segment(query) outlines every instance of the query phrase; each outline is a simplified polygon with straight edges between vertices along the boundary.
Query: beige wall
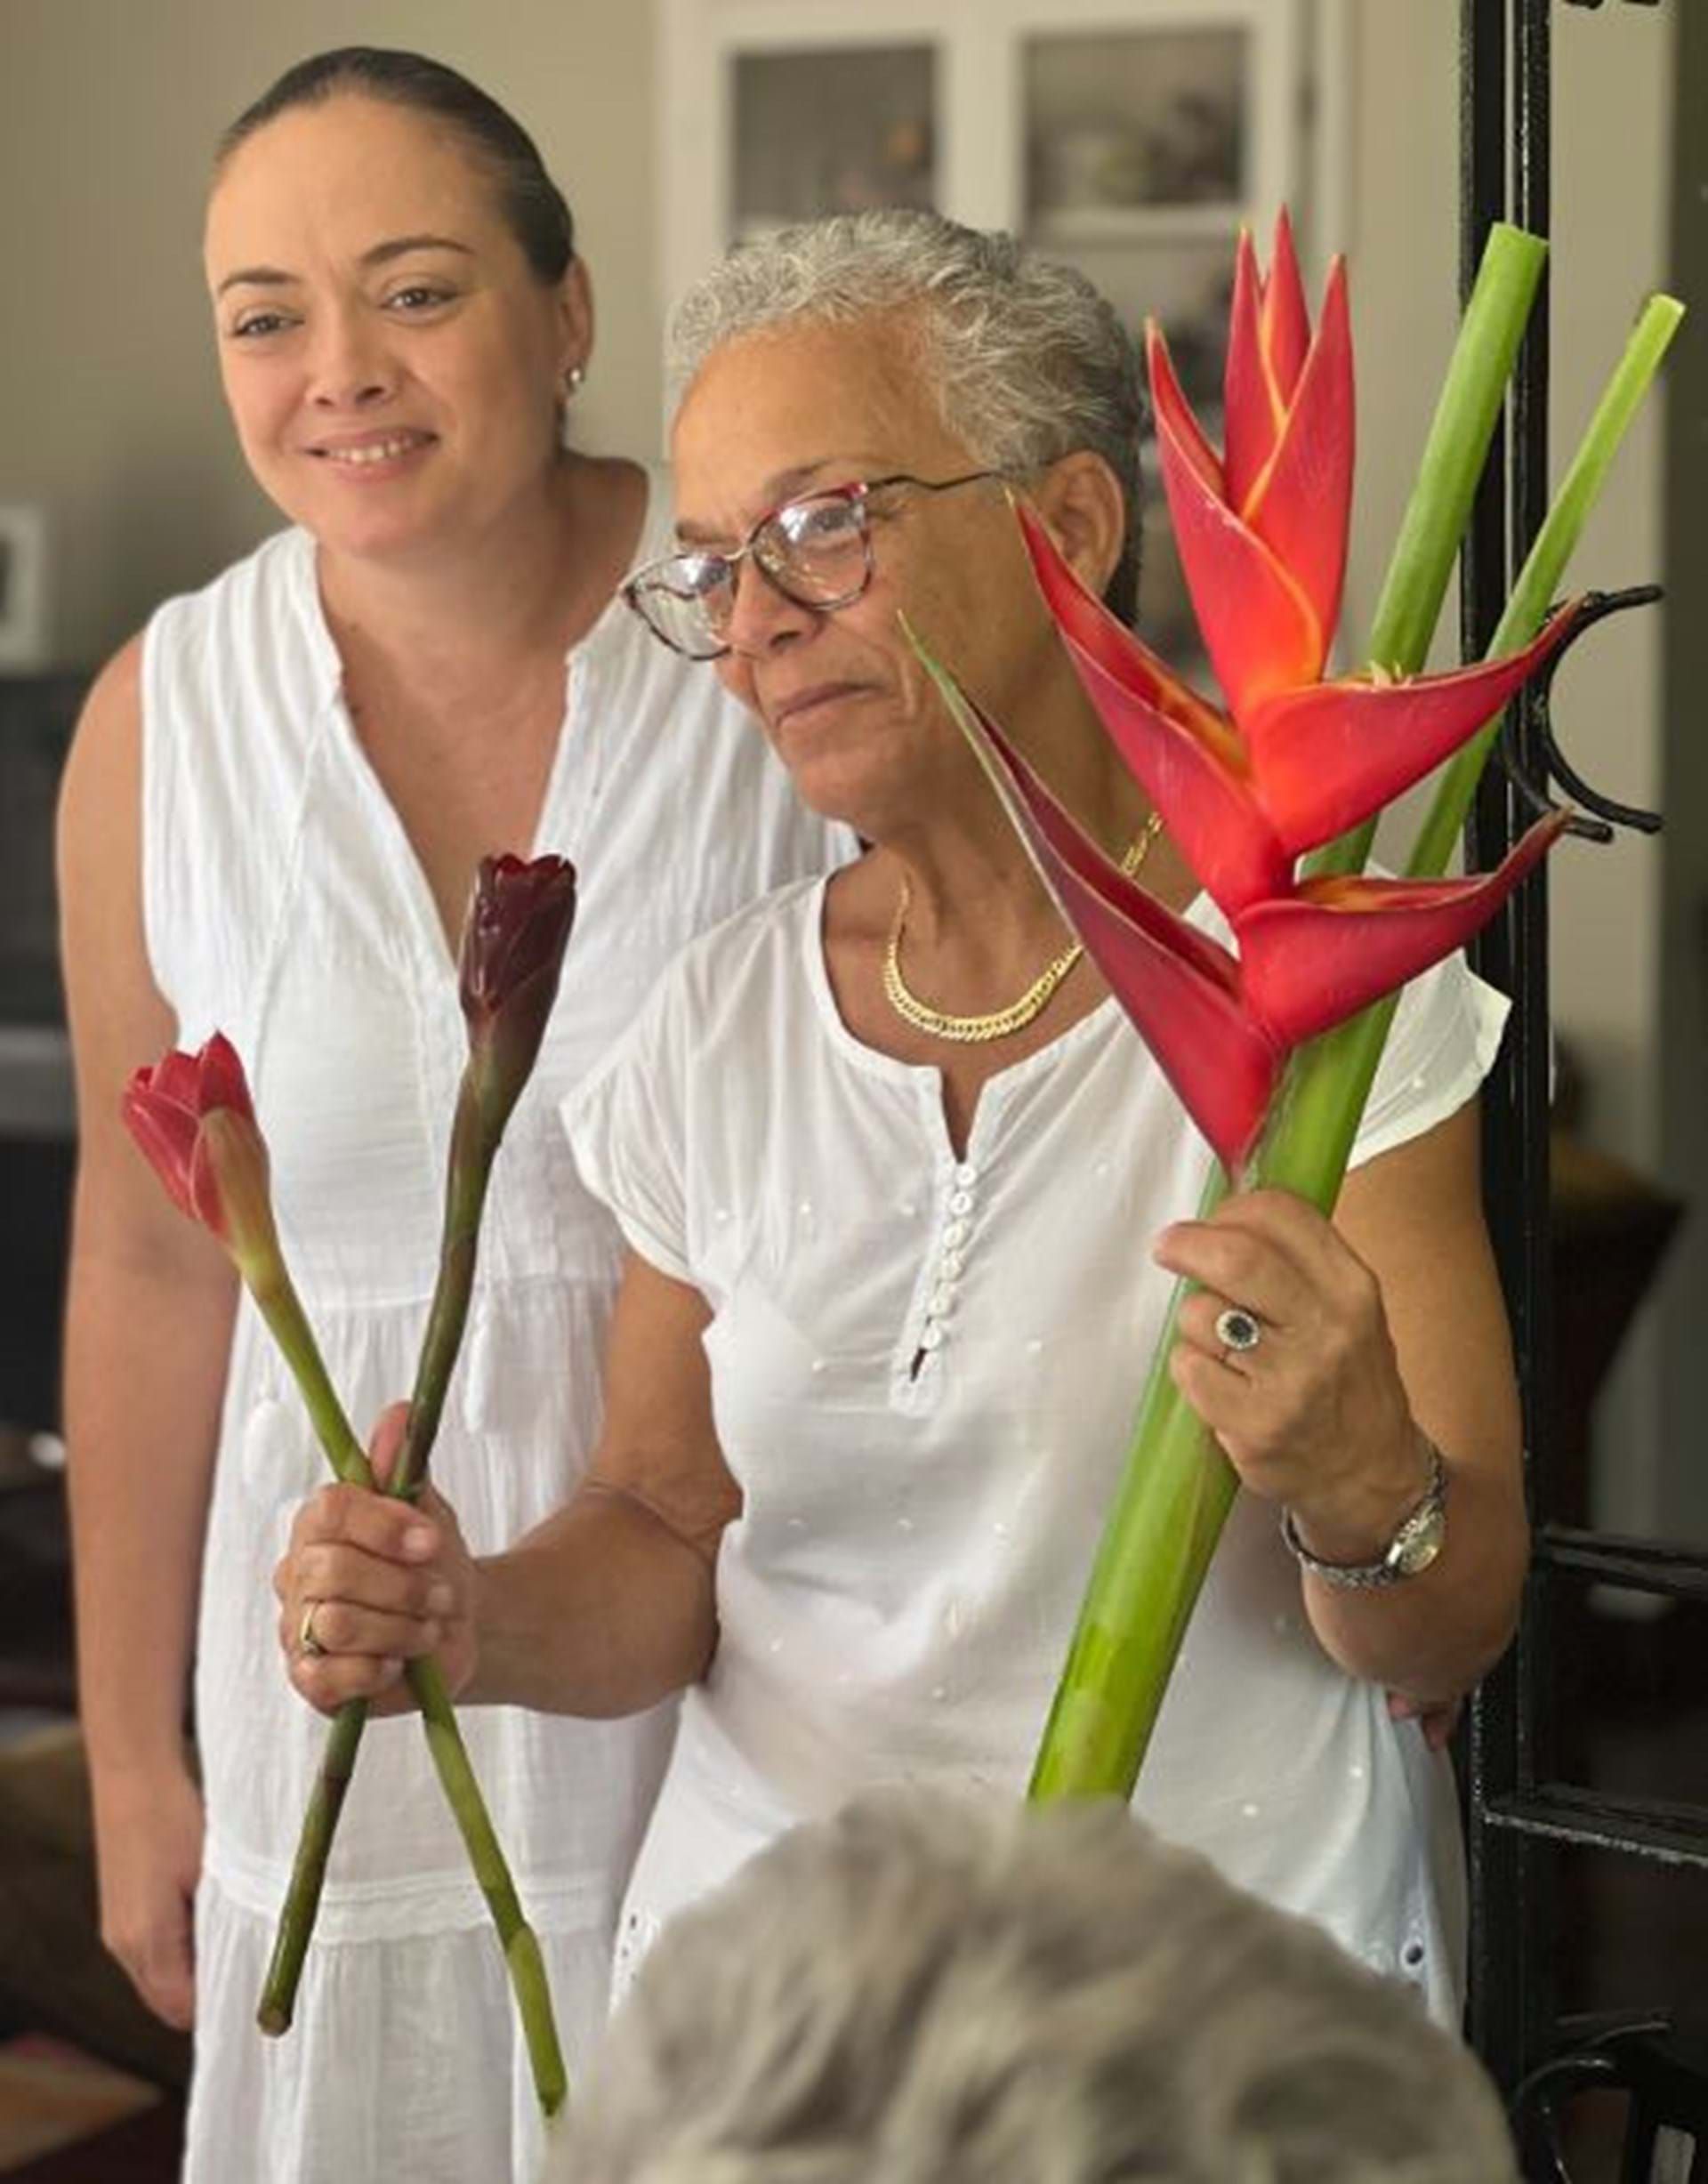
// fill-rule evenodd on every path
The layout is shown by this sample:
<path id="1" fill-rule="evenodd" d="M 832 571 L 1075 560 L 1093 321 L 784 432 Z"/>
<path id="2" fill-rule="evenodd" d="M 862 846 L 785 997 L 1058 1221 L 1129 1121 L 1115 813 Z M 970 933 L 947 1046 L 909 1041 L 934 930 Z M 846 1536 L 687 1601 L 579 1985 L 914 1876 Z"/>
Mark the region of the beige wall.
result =
<path id="1" fill-rule="evenodd" d="M 291 8 L 254 7 L 230 0 L 0 0 L 0 258 L 4 331 L 0 345 L 0 499 L 40 503 L 52 520 L 57 650 L 65 661 L 85 665 L 109 650 L 163 597 L 208 575 L 276 521 L 241 468 L 221 405 L 198 262 L 201 209 L 211 148 L 222 127 L 293 60 L 352 40 L 415 46 L 466 69 L 525 120 L 573 203 L 599 296 L 600 339 L 581 408 L 587 443 L 652 454 L 657 437 L 657 328 L 652 292 L 651 12 L 642 0 L 294 0 Z"/>
<path id="2" fill-rule="evenodd" d="M 1612 343 L 1644 292 L 1670 286 L 1671 137 L 1678 10 L 1625 5 L 1599 14 L 1570 6 L 1555 10 L 1556 176 L 1551 427 L 1562 457 L 1592 404 Z M 1591 1099 L 1588 1133 L 1648 1174 L 1663 1163 L 1660 1043 L 1688 1029 L 1673 1023 L 1660 965 L 1663 881 L 1680 842 L 1671 834 L 1657 841 L 1625 835 L 1606 851 L 1580 849 L 1556 878 L 1552 963 L 1556 1019 L 1583 1060 Z M 1598 631 L 1560 679 L 1556 713 L 1563 737 L 1591 781 L 1623 800 L 1652 806 L 1663 801 L 1664 621 L 1654 612 L 1623 617 Z M 1617 1530 L 1665 1533 L 1696 1521 L 1682 1467 L 1692 1452 L 1663 1444 L 1661 1326 L 1653 1302 L 1634 1328 L 1596 1416 L 1596 1515 Z M 1649 401 L 1623 453 L 1574 568 L 1574 581 L 1615 588 L 1668 575 L 1677 613 L 1691 597 L 1688 572 L 1664 570 L 1663 470 L 1668 403 Z"/>

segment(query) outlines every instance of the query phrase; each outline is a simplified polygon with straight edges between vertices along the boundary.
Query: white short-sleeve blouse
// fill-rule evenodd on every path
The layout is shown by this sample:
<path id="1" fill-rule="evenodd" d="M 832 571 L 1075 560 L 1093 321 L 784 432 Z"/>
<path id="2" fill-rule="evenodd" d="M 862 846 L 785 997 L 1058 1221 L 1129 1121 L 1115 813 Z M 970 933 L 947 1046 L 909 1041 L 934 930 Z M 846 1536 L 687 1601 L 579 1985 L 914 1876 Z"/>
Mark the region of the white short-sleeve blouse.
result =
<path id="1" fill-rule="evenodd" d="M 938 1071 L 884 1056 L 855 1040 L 838 1016 L 822 958 L 822 881 L 786 887 L 689 946 L 605 1068 L 563 1107 L 578 1168 L 641 1257 L 704 1293 L 716 1427 L 744 1506 L 723 1536 L 716 1573 L 721 1641 L 708 1678 L 688 1696 L 673 1762 L 631 1885 L 623 1942 L 631 1960 L 673 1911 L 721 1880 L 778 1831 L 879 1780 L 959 1777 L 1024 1786 L 1172 1289 L 1148 1248 L 1160 1227 L 1196 1209 L 1210 1156 L 1140 1039 L 1112 1000 L 986 1084 L 962 1159 L 949 1143 Z M 1460 1853 L 1448 1765 L 1321 1651 L 1302 1614 L 1298 1576 L 1267 1505 L 1242 1496 L 1225 1532 L 1156 1729 L 1134 1803 L 1164 1834 L 1207 1853 L 1236 1882 L 1324 1924 L 1366 1963 L 1414 1983 L 1442 2018 L 1456 2018 L 1462 1967 Z M 1428 1130 L 1469 1099 L 1494 1059 L 1507 1004 L 1454 959 L 1414 984 L 1398 1011 L 1354 1156 L 1360 1161 Z M 1190 915 L 1214 930 L 1218 915 L 1202 898 Z"/>

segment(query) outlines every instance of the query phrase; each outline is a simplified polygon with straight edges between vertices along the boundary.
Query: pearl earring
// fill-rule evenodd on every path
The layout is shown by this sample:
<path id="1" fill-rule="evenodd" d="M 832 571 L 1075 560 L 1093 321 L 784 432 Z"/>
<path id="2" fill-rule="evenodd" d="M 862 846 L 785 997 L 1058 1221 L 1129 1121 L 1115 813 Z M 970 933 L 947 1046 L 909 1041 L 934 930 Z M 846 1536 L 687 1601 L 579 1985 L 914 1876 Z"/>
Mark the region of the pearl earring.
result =
<path id="1" fill-rule="evenodd" d="M 572 397 L 578 392 L 586 376 L 584 366 L 578 362 L 568 367 L 563 375 L 563 382 L 568 395 Z"/>

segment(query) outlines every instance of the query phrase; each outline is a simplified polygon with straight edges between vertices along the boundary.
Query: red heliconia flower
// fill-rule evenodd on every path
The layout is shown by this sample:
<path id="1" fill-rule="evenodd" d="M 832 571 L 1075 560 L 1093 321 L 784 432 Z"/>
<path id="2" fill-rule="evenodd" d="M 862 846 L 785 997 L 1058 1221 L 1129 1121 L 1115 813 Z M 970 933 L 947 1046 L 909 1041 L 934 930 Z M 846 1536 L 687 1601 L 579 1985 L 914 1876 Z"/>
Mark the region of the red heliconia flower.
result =
<path id="1" fill-rule="evenodd" d="M 1570 814 L 1556 812 L 1532 827 L 1495 872 L 1471 879 L 1417 882 L 1345 876 L 1311 880 L 1277 897 L 1249 905 L 1231 920 L 1238 956 L 1161 903 L 1106 856 L 1074 820 L 995 725 L 962 692 L 963 725 L 981 747 L 990 776 L 1049 887 L 1180 1099 L 1230 1174 L 1237 1174 L 1253 1151 L 1290 1050 L 1353 1016 L 1462 945 L 1499 907 L 1567 825 Z"/>
<path id="2" fill-rule="evenodd" d="M 1443 674 L 1401 680 L 1354 676 L 1277 691 L 1237 722 L 1199 696 L 1092 594 L 1061 557 L 1041 521 L 1021 503 L 1019 516 L 1037 581 L 1083 686 L 1112 737 L 1208 892 L 1228 915 L 1286 889 L 1298 857 L 1357 826 L 1450 756 L 1492 717 L 1567 637 L 1582 609 L 1575 602 L 1555 614 L 1528 648 L 1496 661 Z"/>
<path id="3" fill-rule="evenodd" d="M 269 1161 L 240 1059 L 223 1034 L 215 1033 L 196 1055 L 172 1050 L 155 1067 L 136 1069 L 122 1098 L 122 1118 L 179 1209 L 214 1232 L 240 1263 L 254 1261 L 277 1249 L 269 1188 Z"/>
<path id="4" fill-rule="evenodd" d="M 577 900 L 575 866 L 560 857 L 549 855 L 529 861 L 507 854 L 481 859 L 463 931 L 459 960 L 460 996 L 472 1057 L 479 1067 L 481 1104 L 490 1124 L 502 1124 L 534 1066 L 555 998 Z"/>
<path id="5" fill-rule="evenodd" d="M 1355 427 L 1352 354 L 1344 262 L 1337 257 L 1331 268 L 1319 325 L 1312 334 L 1285 212 L 1277 222 L 1274 270 L 1267 284 L 1260 276 L 1249 233 L 1240 235 L 1225 380 L 1226 453 L 1215 455 L 1180 391 L 1161 333 L 1153 321 L 1147 328 L 1148 361 L 1164 480 L 1182 566 L 1213 665 L 1237 719 L 1266 697 L 1319 679 L 1338 621 L 1351 503 Z"/>
<path id="6" fill-rule="evenodd" d="M 1039 518 L 1020 504 L 1021 531 L 1039 585 L 1084 689 L 1194 873 L 1229 920 L 1237 955 L 1168 910 L 1102 855 L 992 722 L 958 692 L 946 692 L 1062 907 L 1200 1128 L 1232 1173 L 1249 1157 L 1291 1050 L 1363 1010 L 1462 944 L 1494 911 L 1567 823 L 1559 813 L 1535 826 L 1494 873 L 1476 879 L 1421 882 L 1340 877 L 1294 882 L 1299 857 L 1364 823 L 1470 739 L 1566 638 L 1581 608 L 1562 608 L 1524 651 L 1434 678 L 1370 673 L 1323 681 L 1344 579 L 1354 443 L 1352 359 L 1343 262 L 1332 266 L 1320 320 L 1312 332 L 1285 214 L 1280 218 L 1271 276 L 1261 278 L 1249 237 L 1240 240 L 1225 384 L 1226 447 L 1218 455 L 1185 403 L 1156 325 L 1147 334 L 1161 464 L 1177 543 L 1197 621 L 1228 702 L 1223 711 L 1197 694 L 1096 600 L 1061 558 Z"/>
<path id="7" fill-rule="evenodd" d="M 1339 610 L 1351 504 L 1354 391 L 1344 264 L 1332 268 L 1320 322 L 1312 334 L 1285 214 L 1277 223 L 1274 271 L 1262 280 L 1249 236 L 1240 238 L 1225 383 L 1226 455 L 1211 447 L 1181 395 L 1160 331 L 1148 327 L 1148 357 L 1163 477 L 1194 611 L 1229 705 L 1224 712 L 1196 693 L 1087 591 L 1059 556 L 1039 520 L 1021 505 L 1022 529 L 1040 587 L 1087 694 L 1196 874 L 1228 915 L 1285 890 L 1299 857 L 1361 824 L 1470 740 L 1565 639 L 1580 610 L 1563 608 L 1521 653 L 1442 676 L 1397 678 L 1375 670 L 1321 681 Z"/>

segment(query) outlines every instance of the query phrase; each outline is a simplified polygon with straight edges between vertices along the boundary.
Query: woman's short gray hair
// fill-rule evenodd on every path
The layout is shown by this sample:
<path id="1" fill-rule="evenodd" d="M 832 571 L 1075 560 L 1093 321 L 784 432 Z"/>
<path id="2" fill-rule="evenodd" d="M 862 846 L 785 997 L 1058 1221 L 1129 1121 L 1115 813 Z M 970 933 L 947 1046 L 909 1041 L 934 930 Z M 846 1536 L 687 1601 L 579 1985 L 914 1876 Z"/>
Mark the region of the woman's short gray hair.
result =
<path id="1" fill-rule="evenodd" d="M 1127 541 L 1107 596 L 1124 621 L 1133 619 L 1139 565 L 1140 444 L 1147 413 L 1136 344 L 1112 306 L 1076 269 L 1035 255 L 1006 233 L 974 230 L 931 213 L 884 208 L 801 224 L 736 249 L 689 292 L 673 317 L 670 379 L 678 398 L 713 350 L 734 339 L 801 319 L 840 325 L 885 314 L 909 314 L 923 341 L 922 361 L 944 421 L 981 464 L 1023 476 L 1076 450 L 1089 449 L 1106 460 L 1122 486 L 1127 509 Z"/>
<path id="2" fill-rule="evenodd" d="M 579 2184 L 1103 2184 L 1119 2176 L 1164 2184 L 1518 2184 L 1515 2160 L 1494 2092 L 1469 2052 L 1427 2020 L 1416 1995 L 1355 1964 L 1320 1930 L 1241 1894 L 1196 1856 L 1159 1843 L 1116 1801 L 1045 1808 L 917 1791 L 877 1793 L 780 1840 L 713 1897 L 679 1916 L 646 1961 L 568 2125 L 556 2174 Z"/>

